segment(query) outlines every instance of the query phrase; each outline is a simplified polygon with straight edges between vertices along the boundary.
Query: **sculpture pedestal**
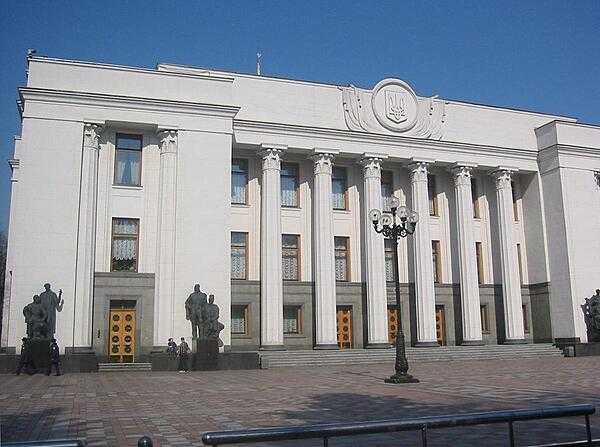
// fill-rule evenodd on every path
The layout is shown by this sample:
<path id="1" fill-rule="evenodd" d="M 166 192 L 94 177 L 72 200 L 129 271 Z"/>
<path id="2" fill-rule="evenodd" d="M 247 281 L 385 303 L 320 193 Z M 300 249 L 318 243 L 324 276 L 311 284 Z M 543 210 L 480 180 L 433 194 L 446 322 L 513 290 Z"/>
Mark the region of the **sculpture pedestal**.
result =
<path id="1" fill-rule="evenodd" d="M 45 372 L 50 364 L 50 351 L 51 339 L 30 339 L 28 342 L 29 357 L 30 361 L 29 369 L 33 372 Z"/>
<path id="2" fill-rule="evenodd" d="M 192 342 L 192 361 L 191 370 L 218 370 L 218 359 L 219 351 L 218 340 L 210 339 L 206 340 L 202 339 L 194 339 Z"/>

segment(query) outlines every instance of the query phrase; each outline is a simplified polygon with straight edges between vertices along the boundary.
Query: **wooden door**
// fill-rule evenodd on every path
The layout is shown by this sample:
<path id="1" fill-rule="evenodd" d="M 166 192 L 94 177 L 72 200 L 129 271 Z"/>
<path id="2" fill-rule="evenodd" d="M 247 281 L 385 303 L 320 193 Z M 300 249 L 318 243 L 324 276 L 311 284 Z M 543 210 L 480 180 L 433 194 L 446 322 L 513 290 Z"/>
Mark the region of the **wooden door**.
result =
<path id="1" fill-rule="evenodd" d="M 135 309 L 122 310 L 120 309 L 111 309 L 109 319 L 109 358 L 110 362 L 129 363 L 134 361 L 134 357 L 136 340 L 135 336 L 136 330 L 136 313 Z"/>
<path id="2" fill-rule="evenodd" d="M 446 344 L 446 339 L 445 316 L 444 305 L 436 305 L 436 332 L 438 344 L 445 346 Z"/>
<path id="3" fill-rule="evenodd" d="M 338 345 L 340 349 L 349 349 L 353 347 L 353 336 L 352 313 L 352 307 L 343 307 L 339 306 L 337 309 L 337 335 Z"/>
<path id="4" fill-rule="evenodd" d="M 399 322 L 398 321 L 398 312 L 396 307 L 388 307 L 387 311 L 388 313 L 388 338 L 390 343 L 395 345 L 398 329 Z"/>

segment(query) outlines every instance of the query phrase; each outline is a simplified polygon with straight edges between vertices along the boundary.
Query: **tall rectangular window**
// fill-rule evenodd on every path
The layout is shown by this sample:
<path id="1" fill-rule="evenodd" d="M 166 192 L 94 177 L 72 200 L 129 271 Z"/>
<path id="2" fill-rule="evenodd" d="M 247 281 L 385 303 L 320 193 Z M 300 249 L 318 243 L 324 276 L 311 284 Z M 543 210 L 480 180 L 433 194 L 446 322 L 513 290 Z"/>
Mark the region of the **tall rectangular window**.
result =
<path id="1" fill-rule="evenodd" d="M 335 257 L 335 269 L 336 281 L 349 281 L 349 270 L 350 266 L 349 257 L 349 237 L 334 237 Z"/>
<path id="2" fill-rule="evenodd" d="M 513 204 L 513 209 L 514 219 L 515 221 L 519 221 L 518 202 L 518 196 L 515 183 L 514 181 L 511 181 L 512 198 Z"/>
<path id="3" fill-rule="evenodd" d="M 111 271 L 128 271 L 137 272 L 138 266 L 139 219 L 117 218 L 113 218 L 112 223 L 112 239 L 111 262 Z"/>
<path id="4" fill-rule="evenodd" d="M 346 168 L 338 167 L 333 167 L 332 178 L 332 199 L 333 209 L 340 210 L 347 210 L 347 173 Z"/>
<path id="5" fill-rule="evenodd" d="M 383 211 L 390 211 L 390 201 L 394 194 L 393 177 L 393 172 L 389 171 L 382 171 L 381 176 L 381 191 L 382 197 Z"/>
<path id="6" fill-rule="evenodd" d="M 482 243 L 480 242 L 475 242 L 476 254 L 477 267 L 478 283 L 480 284 L 484 284 L 484 267 L 483 260 Z"/>
<path id="7" fill-rule="evenodd" d="M 518 263 L 518 268 L 519 274 L 520 284 L 523 285 L 523 270 L 522 257 L 521 246 L 520 244 L 516 244 Z"/>
<path id="8" fill-rule="evenodd" d="M 299 280 L 299 235 L 282 234 L 282 264 L 283 280 Z"/>
<path id="9" fill-rule="evenodd" d="M 141 186 L 141 180 L 142 144 L 142 135 L 116 134 L 116 146 L 114 170 L 114 184 L 128 186 Z"/>
<path id="10" fill-rule="evenodd" d="M 428 188 L 429 206 L 430 216 L 437 216 L 439 215 L 437 195 L 437 185 L 436 176 L 429 174 L 428 177 Z"/>
<path id="11" fill-rule="evenodd" d="M 242 159 L 233 159 L 232 162 L 231 185 L 231 204 L 247 204 L 248 167 L 248 160 Z"/>
<path id="12" fill-rule="evenodd" d="M 478 190 L 477 179 L 472 177 L 471 182 L 471 189 L 473 208 L 473 217 L 476 218 L 480 218 L 481 216 L 479 204 L 479 197 Z"/>
<path id="13" fill-rule="evenodd" d="M 524 329 L 524 333 L 528 334 L 530 333 L 529 318 L 528 312 L 528 308 L 526 304 L 523 304 L 522 307 L 523 321 Z"/>
<path id="14" fill-rule="evenodd" d="M 294 334 L 298 334 L 302 333 L 301 306 L 296 305 L 284 305 L 283 308 L 283 331 L 285 335 Z"/>
<path id="15" fill-rule="evenodd" d="M 243 232 L 231 232 L 231 279 L 236 279 L 243 280 L 247 279 L 247 264 L 248 260 L 247 253 L 247 233 Z"/>
<path id="16" fill-rule="evenodd" d="M 393 251 L 394 249 L 392 241 L 393 240 L 387 239 L 384 240 L 385 256 L 385 269 L 386 281 L 395 281 L 394 272 L 394 255 Z"/>
<path id="17" fill-rule="evenodd" d="M 440 241 L 432 240 L 432 251 L 433 267 L 434 283 L 441 283 L 441 262 Z"/>
<path id="18" fill-rule="evenodd" d="M 281 172 L 280 176 L 281 180 L 281 206 L 286 207 L 298 207 L 298 196 L 299 174 L 299 168 L 297 164 L 283 163 L 281 167 Z"/>
<path id="19" fill-rule="evenodd" d="M 231 305 L 231 333 L 238 335 L 249 335 L 248 320 L 248 305 Z"/>
<path id="20" fill-rule="evenodd" d="M 487 334 L 491 333 L 490 332 L 489 317 L 488 309 L 488 305 L 481 305 L 480 308 L 481 315 L 481 319 L 482 333 Z"/>

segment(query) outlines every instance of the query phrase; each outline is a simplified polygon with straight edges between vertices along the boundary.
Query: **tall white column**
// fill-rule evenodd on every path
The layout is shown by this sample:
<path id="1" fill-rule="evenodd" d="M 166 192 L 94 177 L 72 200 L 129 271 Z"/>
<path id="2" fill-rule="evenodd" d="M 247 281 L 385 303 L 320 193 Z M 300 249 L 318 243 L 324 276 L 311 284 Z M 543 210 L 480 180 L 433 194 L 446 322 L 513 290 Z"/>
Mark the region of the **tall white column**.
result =
<path id="1" fill-rule="evenodd" d="M 482 335 L 479 288 L 477 273 L 477 263 L 473 229 L 473 207 L 471 183 L 471 173 L 472 167 L 463 164 L 455 166 L 452 170 L 454 180 L 457 222 L 460 271 L 460 282 L 462 317 L 462 345 L 482 345 Z"/>
<path id="2" fill-rule="evenodd" d="M 518 258 L 516 244 L 514 238 L 514 224 L 513 201 L 511 181 L 514 170 L 500 168 L 492 173 L 496 187 L 497 202 L 502 272 L 502 285 L 504 309 L 506 343 L 524 343 L 524 332 L 521 289 L 518 268 Z"/>
<path id="3" fill-rule="evenodd" d="M 312 158 L 314 162 L 314 180 L 313 209 L 314 227 L 313 231 L 314 249 L 315 313 L 315 349 L 337 349 L 336 290 L 332 197 L 332 161 L 334 152 L 315 149 L 315 154 Z"/>
<path id="4" fill-rule="evenodd" d="M 93 288 L 95 263 L 96 225 L 98 177 L 99 139 L 103 127 L 94 123 L 85 123 L 83 130 L 83 139 L 80 189 L 77 249 L 76 283 L 74 293 L 74 313 L 77 319 L 74 323 L 73 332 L 74 347 L 91 347 L 92 343 Z"/>
<path id="5" fill-rule="evenodd" d="M 259 154 L 262 158 L 261 209 L 261 260 L 260 269 L 261 291 L 261 350 L 285 350 L 283 338 L 283 298 L 282 265 L 281 197 L 280 184 L 281 156 L 283 146 L 269 146 L 263 145 Z"/>
<path id="6" fill-rule="evenodd" d="M 381 156 L 370 154 L 364 154 L 361 163 L 363 167 L 364 185 L 364 195 L 363 199 L 364 207 L 364 220 L 366 267 L 367 306 L 367 317 L 368 321 L 367 330 L 367 348 L 388 348 L 390 344 L 388 338 L 387 303 L 384 251 L 384 237 L 374 231 L 372 223 L 368 217 L 370 209 L 382 209 L 381 180 Z"/>
<path id="7" fill-rule="evenodd" d="M 154 345 L 159 346 L 164 345 L 169 338 L 175 336 L 174 330 L 175 296 L 175 267 L 176 233 L 177 166 L 178 134 L 176 130 L 167 129 L 159 131 L 160 159 L 159 192 L 157 265 L 156 272 Z"/>
<path id="8" fill-rule="evenodd" d="M 427 162 L 417 161 L 408 166 L 410 171 L 413 209 L 418 213 L 419 219 L 413 238 L 414 254 L 415 283 L 416 303 L 417 331 L 417 339 L 416 346 L 437 346 L 435 307 L 435 295 L 433 271 L 433 263 L 430 230 L 430 223 Z"/>

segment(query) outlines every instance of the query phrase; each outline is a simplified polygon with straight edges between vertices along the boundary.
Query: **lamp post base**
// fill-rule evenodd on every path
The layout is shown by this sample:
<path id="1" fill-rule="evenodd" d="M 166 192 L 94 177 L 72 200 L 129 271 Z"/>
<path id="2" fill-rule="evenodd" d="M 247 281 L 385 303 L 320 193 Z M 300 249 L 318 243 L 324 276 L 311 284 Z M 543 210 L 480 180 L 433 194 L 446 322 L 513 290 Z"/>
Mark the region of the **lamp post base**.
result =
<path id="1" fill-rule="evenodd" d="M 395 374 L 390 377 L 385 379 L 385 383 L 399 384 L 412 383 L 419 383 L 419 380 L 412 376 L 408 374 L 403 375 L 401 374 Z"/>

